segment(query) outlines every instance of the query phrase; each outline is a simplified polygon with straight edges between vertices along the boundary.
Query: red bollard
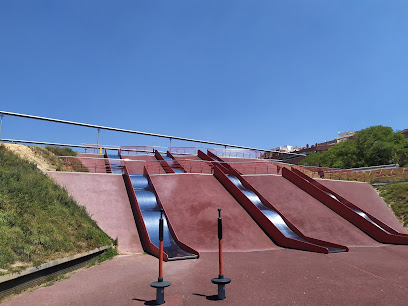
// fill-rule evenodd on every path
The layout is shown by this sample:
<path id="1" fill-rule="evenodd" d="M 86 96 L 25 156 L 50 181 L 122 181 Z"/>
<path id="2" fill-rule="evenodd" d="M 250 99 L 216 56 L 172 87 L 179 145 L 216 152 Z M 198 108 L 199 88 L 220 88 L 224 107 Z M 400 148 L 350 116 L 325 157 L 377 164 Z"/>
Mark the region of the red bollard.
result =
<path id="1" fill-rule="evenodd" d="M 156 305 L 160 305 L 165 303 L 164 298 L 164 288 L 165 288 L 171 285 L 171 282 L 167 281 L 163 281 L 163 210 L 161 207 L 160 211 L 161 215 L 160 214 L 159 225 L 159 277 L 157 282 L 152 282 L 150 285 L 151 287 L 156 288 Z"/>
<path id="2" fill-rule="evenodd" d="M 218 300 L 222 300 L 226 298 L 225 291 L 225 285 L 230 283 L 231 279 L 224 277 L 223 272 L 222 248 L 222 225 L 221 210 L 219 207 L 218 211 L 219 215 L 218 220 L 218 228 L 219 250 L 219 274 L 218 278 L 214 278 L 210 281 L 213 281 L 211 282 L 218 285 L 218 294 L 217 296 Z"/>

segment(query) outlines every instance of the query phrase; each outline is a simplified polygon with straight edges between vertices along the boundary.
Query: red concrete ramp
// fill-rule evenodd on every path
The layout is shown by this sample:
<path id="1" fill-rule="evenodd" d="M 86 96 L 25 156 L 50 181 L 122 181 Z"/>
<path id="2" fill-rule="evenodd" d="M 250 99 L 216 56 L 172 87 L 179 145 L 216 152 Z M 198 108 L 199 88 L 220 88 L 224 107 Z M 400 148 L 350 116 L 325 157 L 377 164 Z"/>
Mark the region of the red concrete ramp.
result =
<path id="1" fill-rule="evenodd" d="M 192 160 L 201 161 L 202 159 L 196 155 L 174 155 L 173 153 L 174 158 L 178 160 Z"/>
<path id="2" fill-rule="evenodd" d="M 187 173 L 199 173 L 212 174 L 212 170 L 211 163 L 202 160 L 199 156 L 195 155 L 190 155 L 186 156 L 174 156 L 174 157 L 179 163 Z"/>
<path id="3" fill-rule="evenodd" d="M 223 245 L 225 251 L 265 250 L 278 248 L 258 226 L 246 212 L 212 175 L 200 174 L 171 174 L 166 175 L 153 175 L 151 178 L 159 198 L 166 212 L 179 239 L 198 251 L 214 251 L 218 250 L 217 228 L 218 208 L 223 209 L 223 224 L 224 228 Z"/>
<path id="4" fill-rule="evenodd" d="M 114 239 L 118 237 L 118 251 L 122 254 L 143 253 L 143 252 L 135 222 L 122 176 L 120 175 L 58 172 L 48 172 L 47 174 L 67 190 L 70 195 L 81 205 L 85 206 L 88 212 L 91 216 L 98 224 L 101 229 Z"/>
<path id="5" fill-rule="evenodd" d="M 241 174 L 278 174 L 280 169 L 275 163 L 270 162 L 266 160 L 254 159 L 227 158 L 222 158 L 222 160 L 226 162 Z"/>
<path id="6" fill-rule="evenodd" d="M 372 215 L 360 207 L 328 188 L 318 182 L 295 168 L 291 170 L 284 168 L 281 175 L 331 209 L 363 231 L 378 241 L 383 243 L 404 244 L 408 244 L 408 234 L 402 234 L 382 221 Z"/>
<path id="7" fill-rule="evenodd" d="M 281 176 L 271 175 L 250 176 L 246 174 L 245 179 L 268 200 L 273 203 L 275 207 L 301 231 L 308 236 L 323 240 L 329 241 L 348 246 L 376 246 L 381 245 L 363 232 L 308 194 Z"/>
<path id="8" fill-rule="evenodd" d="M 400 233 L 407 233 L 407 232 L 391 211 L 386 204 L 371 185 L 367 183 L 344 181 L 338 181 L 315 179 L 321 184 L 337 193 L 341 196 L 347 199 L 380 220 L 392 227 Z"/>

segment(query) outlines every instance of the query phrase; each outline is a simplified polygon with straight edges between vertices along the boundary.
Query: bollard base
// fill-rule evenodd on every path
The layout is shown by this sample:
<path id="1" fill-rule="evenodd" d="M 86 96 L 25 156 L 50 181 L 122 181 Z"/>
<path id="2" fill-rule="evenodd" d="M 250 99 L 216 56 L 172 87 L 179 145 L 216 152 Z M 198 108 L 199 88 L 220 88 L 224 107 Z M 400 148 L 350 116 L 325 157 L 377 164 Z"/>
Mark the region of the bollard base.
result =
<path id="1" fill-rule="evenodd" d="M 218 275 L 220 276 L 218 278 L 214 278 L 210 281 L 213 281 L 211 282 L 218 285 L 218 293 L 217 298 L 218 300 L 222 300 L 226 298 L 225 291 L 225 285 L 230 283 L 232 279 L 226 278 L 222 275 Z"/>
<path id="2" fill-rule="evenodd" d="M 164 288 L 165 288 L 171 285 L 171 282 L 167 281 L 163 281 L 159 279 L 159 281 L 150 283 L 150 285 L 151 287 L 156 288 L 156 300 L 155 305 L 161 305 L 165 303 L 164 298 Z"/>

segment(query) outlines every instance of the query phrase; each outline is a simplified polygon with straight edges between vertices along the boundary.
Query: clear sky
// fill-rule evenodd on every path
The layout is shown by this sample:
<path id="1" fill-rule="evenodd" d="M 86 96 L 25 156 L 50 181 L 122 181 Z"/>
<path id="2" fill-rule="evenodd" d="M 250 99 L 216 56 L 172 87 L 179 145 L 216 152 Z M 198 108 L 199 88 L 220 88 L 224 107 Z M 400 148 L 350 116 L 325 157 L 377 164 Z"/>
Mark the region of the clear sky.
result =
<path id="1" fill-rule="evenodd" d="M 396 130 L 408 129 L 408 1 L 298 0 L 239 1 L 235 0 L 169 1 L 36 0 L 0 0 L 0 110 L 213 141 L 263 148 L 270 148 L 286 144 L 299 146 L 334 139 L 338 132 L 353 131 L 379 124 L 389 126 Z M 4 117 L 1 137 L 9 138 L 68 143 L 96 143 L 96 130 L 66 126 L 10 117 Z M 101 143 L 116 145 L 167 145 L 168 141 L 158 140 L 154 138 L 101 131 Z M 187 145 L 174 140 L 173 145 Z"/>

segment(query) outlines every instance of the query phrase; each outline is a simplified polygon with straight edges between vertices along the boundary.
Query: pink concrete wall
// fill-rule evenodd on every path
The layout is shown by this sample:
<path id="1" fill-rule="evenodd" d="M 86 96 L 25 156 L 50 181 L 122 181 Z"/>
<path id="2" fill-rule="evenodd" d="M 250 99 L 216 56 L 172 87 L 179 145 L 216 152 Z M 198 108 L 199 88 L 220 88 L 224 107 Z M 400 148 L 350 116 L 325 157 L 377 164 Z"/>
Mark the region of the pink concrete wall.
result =
<path id="1" fill-rule="evenodd" d="M 275 163 L 270 162 L 265 160 L 256 159 L 236 158 L 226 158 L 222 157 L 223 160 L 228 163 L 238 171 L 243 174 L 277 174 L 278 170 Z"/>
<path id="2" fill-rule="evenodd" d="M 135 221 L 132 212 L 129 200 L 122 176 L 110 174 L 78 173 L 54 172 L 48 172 L 46 173 L 60 185 L 66 188 L 69 194 L 81 205 L 85 206 L 89 214 L 98 224 L 101 229 L 114 239 L 118 237 L 118 251 L 122 254 L 143 253 Z"/>
<path id="3" fill-rule="evenodd" d="M 245 176 L 245 179 L 279 210 L 286 217 L 306 235 L 311 237 L 328 241 L 348 246 L 375 246 L 380 244 L 320 202 L 281 176 L 269 175 L 261 176 Z"/>
<path id="4" fill-rule="evenodd" d="M 196 155 L 173 155 L 175 159 L 180 160 L 195 160 L 200 161 L 203 160 Z"/>
<path id="5" fill-rule="evenodd" d="M 267 236 L 241 206 L 224 188 L 213 175 L 187 174 L 177 174 L 175 175 L 153 175 L 152 180 L 173 227 L 179 239 L 198 251 L 216 251 L 218 247 L 217 228 L 218 208 L 222 208 L 224 230 L 223 245 L 225 251 L 265 250 L 278 248 Z"/>
<path id="6" fill-rule="evenodd" d="M 84 166 L 88 168 L 89 172 L 96 173 L 106 173 L 106 165 L 104 159 L 103 161 L 104 155 L 102 154 L 95 154 L 83 153 L 79 153 L 78 152 L 77 157 L 87 157 L 85 158 L 80 158 L 80 160 Z"/>

